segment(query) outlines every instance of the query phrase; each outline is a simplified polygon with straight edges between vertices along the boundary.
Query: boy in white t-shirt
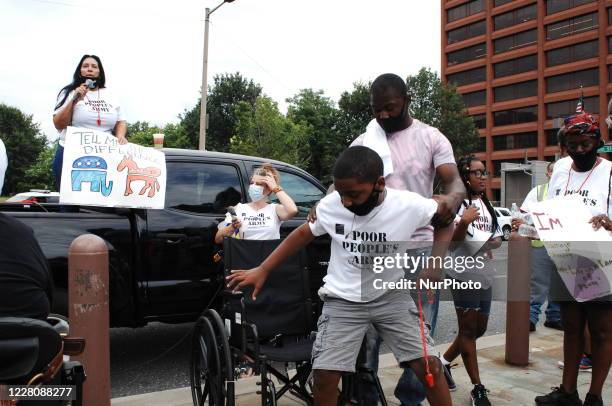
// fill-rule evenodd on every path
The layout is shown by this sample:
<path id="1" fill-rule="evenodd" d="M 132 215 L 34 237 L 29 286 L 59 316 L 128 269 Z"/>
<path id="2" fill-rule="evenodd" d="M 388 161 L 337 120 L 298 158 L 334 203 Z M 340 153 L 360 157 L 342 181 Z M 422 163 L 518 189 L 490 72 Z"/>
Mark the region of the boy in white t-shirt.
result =
<path id="1" fill-rule="evenodd" d="M 320 235 L 329 234 L 332 240 L 330 264 L 320 294 L 324 303 L 312 352 L 314 376 L 314 396 L 316 405 L 335 405 L 338 385 L 342 372 L 353 372 L 360 347 L 370 323 L 376 328 L 394 354 L 399 363 L 412 368 L 422 382 L 426 382 L 426 363 L 422 339 L 427 341 L 428 354 L 432 354 L 432 341 L 427 332 L 421 337 L 416 306 L 407 290 L 393 288 L 382 282 L 397 282 L 405 276 L 401 269 L 387 269 L 373 277 L 372 269 L 364 252 L 376 252 L 388 242 L 407 242 L 416 229 L 428 225 L 438 210 L 437 198 L 427 199 L 415 193 L 386 188 L 382 161 L 379 155 L 368 147 L 356 146 L 343 151 L 333 169 L 335 191 L 321 200 L 316 210 L 317 217 L 315 223 L 307 223 L 294 230 L 280 246 L 259 266 L 251 270 L 235 271 L 228 278 L 228 287 L 236 289 L 253 285 L 253 300 L 257 296 L 270 272 L 288 257 Z M 429 403 L 442 406 L 451 404 L 450 394 L 437 357 L 429 357 L 428 361 L 433 380 L 432 387 L 425 384 Z M 420 279 L 438 279 L 439 271 L 428 269 L 420 273 Z"/>

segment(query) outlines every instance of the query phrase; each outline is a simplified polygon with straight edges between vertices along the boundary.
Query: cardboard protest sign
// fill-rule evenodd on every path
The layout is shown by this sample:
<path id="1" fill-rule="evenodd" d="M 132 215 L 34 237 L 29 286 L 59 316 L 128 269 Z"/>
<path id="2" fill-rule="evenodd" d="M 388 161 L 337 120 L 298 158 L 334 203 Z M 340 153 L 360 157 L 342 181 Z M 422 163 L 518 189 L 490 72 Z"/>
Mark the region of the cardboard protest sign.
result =
<path id="1" fill-rule="evenodd" d="M 60 193 L 60 203 L 109 207 L 119 207 L 163 209 L 165 200 L 166 174 L 165 155 L 160 151 L 130 143 L 120 146 L 116 137 L 109 133 L 75 127 L 68 127 L 65 140 Z"/>
<path id="2" fill-rule="evenodd" d="M 612 250 L 610 250 L 612 238 L 609 232 L 602 229 L 595 231 L 589 221 L 593 216 L 579 200 L 579 196 L 562 197 L 531 204 L 531 213 L 535 227 L 568 290 L 577 301 L 587 301 L 612 294 L 611 284 L 612 280 Z"/>

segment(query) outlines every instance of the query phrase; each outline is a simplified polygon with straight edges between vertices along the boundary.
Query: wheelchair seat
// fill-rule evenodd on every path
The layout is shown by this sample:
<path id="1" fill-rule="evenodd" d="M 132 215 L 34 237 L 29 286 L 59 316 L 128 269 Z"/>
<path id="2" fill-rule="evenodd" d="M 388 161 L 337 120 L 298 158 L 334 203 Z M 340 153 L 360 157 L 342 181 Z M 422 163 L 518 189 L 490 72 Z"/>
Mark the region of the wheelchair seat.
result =
<path id="1" fill-rule="evenodd" d="M 45 321 L 27 318 L 0 317 L 0 382 L 13 383 L 25 383 L 38 373 L 45 370 L 57 357 L 62 351 L 63 345 L 61 337 L 53 327 Z"/>
<path id="2" fill-rule="evenodd" d="M 303 338 L 293 342 L 288 343 L 284 343 L 280 346 L 273 344 L 261 344 L 259 347 L 259 352 L 270 360 L 280 362 L 299 362 L 309 360 L 311 356 L 313 343 L 313 339 L 309 338 Z"/>

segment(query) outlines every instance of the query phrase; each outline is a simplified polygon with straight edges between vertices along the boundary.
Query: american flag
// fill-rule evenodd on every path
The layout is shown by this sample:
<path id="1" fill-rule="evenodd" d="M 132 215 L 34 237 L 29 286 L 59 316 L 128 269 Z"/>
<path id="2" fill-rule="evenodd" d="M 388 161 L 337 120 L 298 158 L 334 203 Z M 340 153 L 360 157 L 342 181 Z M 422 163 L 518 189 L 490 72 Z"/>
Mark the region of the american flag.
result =
<path id="1" fill-rule="evenodd" d="M 582 94 L 577 104 L 576 109 L 576 113 L 583 113 L 584 111 L 584 102 Z"/>

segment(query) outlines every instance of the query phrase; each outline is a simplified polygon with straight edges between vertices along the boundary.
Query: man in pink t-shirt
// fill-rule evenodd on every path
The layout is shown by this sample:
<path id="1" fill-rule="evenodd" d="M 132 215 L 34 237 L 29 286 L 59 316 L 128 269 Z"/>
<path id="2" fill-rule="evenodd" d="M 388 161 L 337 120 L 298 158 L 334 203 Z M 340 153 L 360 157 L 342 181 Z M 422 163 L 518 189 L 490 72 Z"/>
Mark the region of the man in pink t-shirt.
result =
<path id="1" fill-rule="evenodd" d="M 383 74 L 374 80 L 370 88 L 371 105 L 375 118 L 368 124 L 366 132 L 353 141 L 351 146 L 364 145 L 376 151 L 382 157 L 385 168 L 385 179 L 388 187 L 417 193 L 430 199 L 433 195 L 434 179 L 437 174 L 444 186 L 445 195 L 440 205 L 444 207 L 445 213 L 433 221 L 450 227 L 459 206 L 464 199 L 465 189 L 459 175 L 450 142 L 439 130 L 411 117 L 408 113 L 410 98 L 405 81 L 395 74 Z M 395 390 L 395 395 L 404 406 L 418 406 L 425 398 L 425 389 L 410 369 L 405 369 Z M 439 303 L 439 293 L 437 291 L 433 302 L 423 304 L 423 310 L 433 338 L 435 329 Z M 373 370 L 377 369 L 378 353 L 380 341 L 376 334 L 368 334 L 368 363 Z M 429 226 L 416 230 L 412 237 L 412 241 L 433 241 L 433 226 Z M 376 397 L 376 388 L 367 384 L 366 397 L 374 401 Z M 447 379 L 451 390 L 454 383 L 448 373 Z"/>

